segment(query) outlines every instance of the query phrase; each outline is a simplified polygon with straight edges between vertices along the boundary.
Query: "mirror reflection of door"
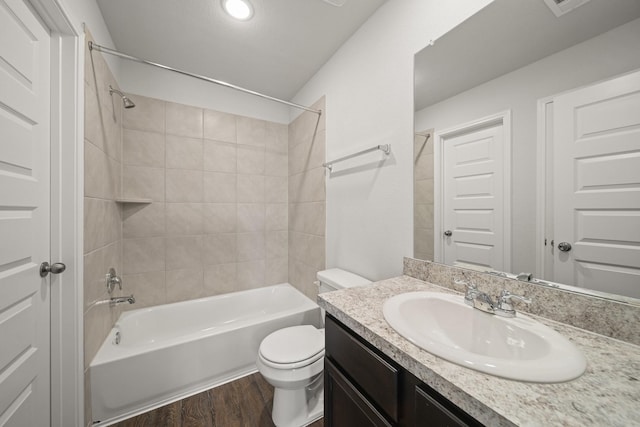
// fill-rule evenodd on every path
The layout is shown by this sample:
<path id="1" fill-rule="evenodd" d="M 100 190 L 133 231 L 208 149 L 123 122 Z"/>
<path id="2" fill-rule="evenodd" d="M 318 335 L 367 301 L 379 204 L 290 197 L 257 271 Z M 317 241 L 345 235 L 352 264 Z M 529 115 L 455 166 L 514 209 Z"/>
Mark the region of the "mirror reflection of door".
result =
<path id="1" fill-rule="evenodd" d="M 437 212 L 436 229 L 436 259 L 448 264 L 486 270 L 509 270 L 510 223 L 509 218 L 510 194 L 510 177 L 508 163 L 510 155 L 510 113 L 506 112 L 435 133 L 436 157 L 441 165 L 436 176 L 436 206 L 440 206 Z"/>
<path id="2" fill-rule="evenodd" d="M 433 222 L 434 208 L 434 174 L 433 129 L 418 132 L 414 136 L 414 256 L 419 259 L 434 260 L 434 226 Z"/>
<path id="3" fill-rule="evenodd" d="M 577 286 L 640 298 L 640 71 L 631 73 L 557 96 L 553 100 L 552 150 L 554 183 L 553 188 L 553 267 L 554 281 L 573 283 Z"/>

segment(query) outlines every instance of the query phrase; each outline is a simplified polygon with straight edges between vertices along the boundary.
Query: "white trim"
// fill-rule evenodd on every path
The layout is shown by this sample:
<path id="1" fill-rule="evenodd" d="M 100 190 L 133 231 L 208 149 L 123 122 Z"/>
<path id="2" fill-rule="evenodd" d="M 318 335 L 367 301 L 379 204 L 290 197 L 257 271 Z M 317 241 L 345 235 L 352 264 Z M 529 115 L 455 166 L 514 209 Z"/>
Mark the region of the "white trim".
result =
<path id="1" fill-rule="evenodd" d="M 51 283 L 51 426 L 84 426 L 84 367 L 83 344 L 83 255 L 83 207 L 82 203 L 83 183 L 83 76 L 84 36 L 82 30 L 74 27 L 70 16 L 60 0 L 29 0 L 51 32 L 51 260 L 64 262 L 68 269 Z"/>
<path id="2" fill-rule="evenodd" d="M 441 165 L 444 161 L 444 152 L 443 148 L 444 140 L 462 133 L 466 133 L 497 124 L 503 124 L 503 188 L 504 192 L 503 203 L 504 216 L 503 227 L 503 245 L 504 249 L 503 256 L 503 263 L 504 271 L 511 271 L 511 159 L 511 143 L 512 137 L 511 110 L 506 110 L 501 112 L 439 131 L 434 132 L 434 241 L 434 262 L 444 262 L 443 219 L 444 215 L 443 190 L 444 181 L 443 176 L 443 169 Z"/>
<path id="3" fill-rule="evenodd" d="M 443 229 L 443 215 L 442 211 L 443 207 L 443 189 L 444 181 L 442 178 L 443 170 L 442 165 L 444 161 L 444 150 L 442 150 L 443 140 L 443 136 L 434 129 L 433 137 L 434 141 L 433 149 L 434 151 L 434 234 L 434 261 L 440 263 L 444 263 Z"/>
<path id="4" fill-rule="evenodd" d="M 545 277 L 545 247 L 544 243 L 546 236 L 546 211 L 547 207 L 546 198 L 546 191 L 547 177 L 546 166 L 547 146 L 546 129 L 547 125 L 546 114 L 546 109 L 548 104 L 552 103 L 555 96 L 551 96 L 542 98 L 537 101 L 537 133 L 536 138 L 537 146 L 536 169 L 537 181 L 536 196 L 536 227 L 535 242 L 536 264 L 535 277 Z"/>

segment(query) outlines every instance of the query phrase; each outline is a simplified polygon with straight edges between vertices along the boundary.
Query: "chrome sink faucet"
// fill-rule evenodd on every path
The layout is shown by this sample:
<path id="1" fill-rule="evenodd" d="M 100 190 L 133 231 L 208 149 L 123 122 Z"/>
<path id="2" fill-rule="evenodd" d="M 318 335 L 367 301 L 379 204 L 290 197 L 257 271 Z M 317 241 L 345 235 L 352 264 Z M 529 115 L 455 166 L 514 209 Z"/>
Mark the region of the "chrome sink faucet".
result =
<path id="1" fill-rule="evenodd" d="M 514 299 L 530 304 L 532 300 L 523 296 L 512 294 L 507 290 L 502 290 L 498 299 L 497 303 L 486 293 L 479 291 L 476 284 L 472 282 L 458 281 L 457 280 L 453 283 L 465 285 L 467 289 L 465 294 L 464 301 L 469 306 L 487 313 L 505 317 L 515 317 L 516 313 L 511 300 Z"/>

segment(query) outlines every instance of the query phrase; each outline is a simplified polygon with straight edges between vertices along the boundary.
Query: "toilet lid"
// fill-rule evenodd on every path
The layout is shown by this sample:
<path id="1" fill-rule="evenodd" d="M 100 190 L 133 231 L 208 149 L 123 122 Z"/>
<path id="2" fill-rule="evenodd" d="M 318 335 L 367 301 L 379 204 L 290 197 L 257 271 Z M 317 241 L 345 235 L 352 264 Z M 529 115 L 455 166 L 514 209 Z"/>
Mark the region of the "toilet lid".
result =
<path id="1" fill-rule="evenodd" d="M 279 364 L 290 364 L 310 359 L 316 359 L 324 354 L 324 332 L 310 325 L 303 325 L 301 326 L 289 327 L 276 331 L 265 338 L 260 345 L 260 353 L 263 358 L 271 362 Z"/>

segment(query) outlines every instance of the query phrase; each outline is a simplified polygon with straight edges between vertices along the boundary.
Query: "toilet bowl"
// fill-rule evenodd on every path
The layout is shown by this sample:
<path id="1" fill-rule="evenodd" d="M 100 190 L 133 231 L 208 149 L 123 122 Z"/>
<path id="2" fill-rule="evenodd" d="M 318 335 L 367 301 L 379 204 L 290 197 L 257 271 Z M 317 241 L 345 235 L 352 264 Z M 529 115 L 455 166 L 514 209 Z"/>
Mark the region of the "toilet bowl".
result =
<path id="1" fill-rule="evenodd" d="M 324 366 L 324 329 L 319 329 L 311 325 L 301 325 L 278 330 L 267 336 L 261 343 L 256 363 L 259 371 L 268 383 L 274 386 L 272 418 L 276 427 L 299 427 L 307 425 L 322 417 L 324 404 L 323 370 Z M 319 293 L 372 283 L 370 281 L 354 274 L 340 269 L 332 269 L 318 272 Z"/>

